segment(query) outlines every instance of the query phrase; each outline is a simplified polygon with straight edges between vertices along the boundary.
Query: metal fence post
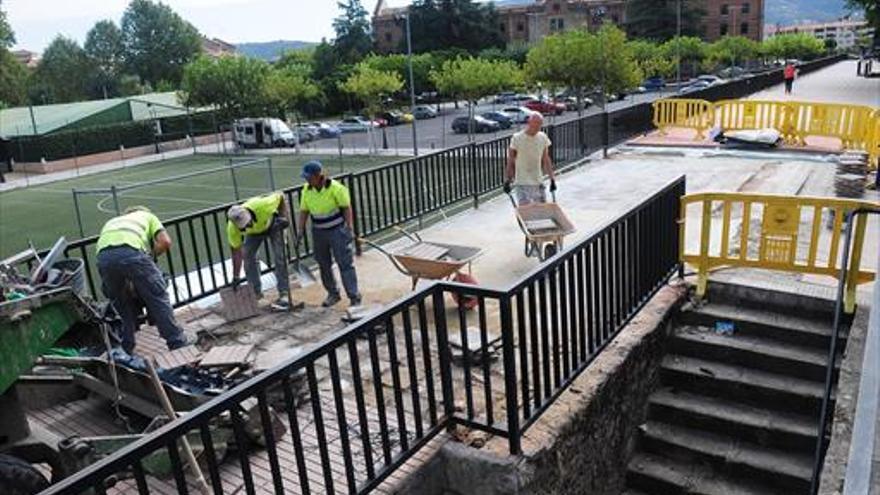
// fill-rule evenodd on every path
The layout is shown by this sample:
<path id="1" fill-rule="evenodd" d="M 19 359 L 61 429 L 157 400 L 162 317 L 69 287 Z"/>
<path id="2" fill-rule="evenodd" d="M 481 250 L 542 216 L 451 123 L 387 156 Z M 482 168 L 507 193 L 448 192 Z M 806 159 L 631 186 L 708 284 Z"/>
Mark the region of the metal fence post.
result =
<path id="1" fill-rule="evenodd" d="M 608 111 L 603 109 L 603 134 L 603 158 L 607 158 L 608 154 L 608 149 L 610 137 L 610 117 Z"/>
<path id="2" fill-rule="evenodd" d="M 547 132 L 546 132 L 551 143 L 550 150 L 549 149 L 552 163 L 556 165 L 558 161 L 557 151 L 560 147 L 556 141 L 556 135 L 555 130 L 558 124 L 552 124 L 547 126 Z"/>
<path id="3" fill-rule="evenodd" d="M 268 170 L 268 179 L 270 191 L 275 191 L 275 183 L 272 164 L 272 158 L 266 158 L 267 162 Z"/>
<path id="4" fill-rule="evenodd" d="M 468 157 L 470 162 L 471 174 L 472 174 L 470 182 L 472 189 L 473 200 L 475 209 L 479 208 L 479 189 L 477 181 L 478 174 L 476 152 L 476 142 L 471 142 L 468 147 Z"/>
<path id="5" fill-rule="evenodd" d="M 453 418 L 455 410 L 453 386 L 452 381 L 451 358 L 448 339 L 446 320 L 444 293 L 442 286 L 436 285 L 433 297 L 434 321 L 437 336 L 437 341 L 441 382 L 441 389 L 444 413 L 446 417 L 447 424 L 451 426 L 453 424 L 448 421 Z"/>
<path id="6" fill-rule="evenodd" d="M 113 200 L 116 213 L 118 216 L 121 213 L 118 198 L 117 189 L 115 184 L 111 186 L 111 192 Z"/>
<path id="7" fill-rule="evenodd" d="M 355 254 L 360 257 L 363 253 L 362 241 L 360 241 L 362 229 L 363 220 L 360 216 L 360 212 L 356 210 L 352 210 L 353 227 L 353 231 L 355 250 Z M 353 208 L 356 203 L 358 195 L 360 192 L 357 188 L 357 182 L 355 179 L 354 174 L 349 174 L 343 179 L 347 181 L 351 199 L 351 208 Z"/>
<path id="8" fill-rule="evenodd" d="M 78 198 L 77 188 L 73 188 L 72 191 L 73 199 L 75 210 L 77 222 L 79 230 L 80 238 L 85 237 L 84 230 Z"/>
<path id="9" fill-rule="evenodd" d="M 500 298 L 500 309 L 504 379 L 505 383 L 505 395 L 507 415 L 507 427 L 510 455 L 520 454 L 521 450 L 517 388 L 516 364 L 513 337 L 513 331 L 511 301 L 511 296 L 506 295 Z"/>
<path id="10" fill-rule="evenodd" d="M 235 174 L 235 167 L 233 162 L 230 158 L 229 162 L 230 172 L 233 186 L 234 194 L 235 201 L 239 201 L 240 199 L 239 189 L 236 175 Z"/>

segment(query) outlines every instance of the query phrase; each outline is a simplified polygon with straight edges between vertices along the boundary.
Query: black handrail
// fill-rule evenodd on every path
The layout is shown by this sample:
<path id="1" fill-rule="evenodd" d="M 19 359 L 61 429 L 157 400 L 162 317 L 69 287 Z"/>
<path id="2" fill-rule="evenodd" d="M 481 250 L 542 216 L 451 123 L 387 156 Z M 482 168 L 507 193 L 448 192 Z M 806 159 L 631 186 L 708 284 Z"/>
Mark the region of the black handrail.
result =
<path id="1" fill-rule="evenodd" d="M 845 288 L 848 278 L 848 269 L 852 232 L 856 217 L 862 215 L 880 214 L 880 210 L 869 208 L 858 208 L 847 213 L 845 218 L 846 226 L 844 234 L 843 253 L 838 279 L 837 294 L 835 304 L 831 340 L 828 353 L 826 372 L 823 395 L 818 424 L 817 437 L 814 452 L 814 460 L 810 491 L 811 495 L 818 493 L 825 450 L 825 432 L 828 425 L 829 408 L 834 381 L 834 373 L 837 356 L 837 349 L 842 317 L 842 310 Z"/>

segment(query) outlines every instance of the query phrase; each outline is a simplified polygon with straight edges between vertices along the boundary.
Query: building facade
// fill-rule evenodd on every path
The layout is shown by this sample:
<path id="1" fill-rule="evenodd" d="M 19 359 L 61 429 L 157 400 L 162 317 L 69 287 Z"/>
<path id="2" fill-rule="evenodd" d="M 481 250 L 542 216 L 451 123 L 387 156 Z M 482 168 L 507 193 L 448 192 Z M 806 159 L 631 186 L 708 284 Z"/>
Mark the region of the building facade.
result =
<path id="1" fill-rule="evenodd" d="M 831 22 L 804 24 L 789 26 L 771 26 L 767 28 L 767 36 L 773 36 L 781 34 L 805 33 L 824 41 L 830 39 L 836 41 L 838 49 L 851 49 L 856 46 L 860 38 L 872 38 L 875 30 L 865 20 L 840 20 Z"/>
<path id="2" fill-rule="evenodd" d="M 596 29 L 604 22 L 610 22 L 622 26 L 626 23 L 626 0 L 505 0 L 496 3 L 499 19 L 499 28 L 509 44 L 523 43 L 528 44 L 535 43 L 547 35 L 571 29 Z M 713 41 L 725 35 L 741 35 L 757 40 L 762 39 L 764 18 L 764 0 L 683 0 L 699 4 L 704 13 L 702 25 L 706 40 Z M 400 18 L 408 7 L 388 8 L 383 0 L 379 0 L 373 14 L 373 32 L 377 50 L 384 53 L 400 50 L 404 39 L 404 25 Z"/>

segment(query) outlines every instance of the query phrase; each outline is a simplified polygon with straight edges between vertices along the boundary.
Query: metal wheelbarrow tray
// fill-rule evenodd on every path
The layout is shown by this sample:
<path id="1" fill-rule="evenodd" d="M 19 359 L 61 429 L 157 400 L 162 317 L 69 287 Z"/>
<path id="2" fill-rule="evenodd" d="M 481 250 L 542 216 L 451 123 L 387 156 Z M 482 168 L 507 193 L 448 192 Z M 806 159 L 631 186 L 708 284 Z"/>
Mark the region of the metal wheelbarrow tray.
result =
<path id="1" fill-rule="evenodd" d="M 381 246 L 366 239 L 361 240 L 384 254 L 401 273 L 411 278 L 413 291 L 418 281 L 423 278 L 434 280 L 446 279 L 457 273 L 467 264 L 469 273 L 471 262 L 482 254 L 482 248 L 442 243 L 423 241 L 420 236 L 398 229 L 413 243 L 393 251 L 389 251 Z"/>
<path id="2" fill-rule="evenodd" d="M 545 260 L 562 249 L 564 237 L 575 232 L 575 227 L 555 201 L 545 203 L 533 203 L 517 206 L 515 210 L 518 224 L 526 238 L 526 249 L 528 257 L 530 245 L 539 246 L 538 256 Z M 548 253 L 548 248 L 540 249 L 540 245 L 553 245 L 552 253 Z"/>

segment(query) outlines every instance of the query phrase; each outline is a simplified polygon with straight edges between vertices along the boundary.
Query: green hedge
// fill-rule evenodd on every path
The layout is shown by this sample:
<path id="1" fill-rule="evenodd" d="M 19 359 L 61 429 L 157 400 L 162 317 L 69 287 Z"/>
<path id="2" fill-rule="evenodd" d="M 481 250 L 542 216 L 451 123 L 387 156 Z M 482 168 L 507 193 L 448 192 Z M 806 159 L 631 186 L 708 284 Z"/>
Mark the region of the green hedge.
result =
<path id="1" fill-rule="evenodd" d="M 128 148 L 154 144 L 156 140 L 154 123 L 149 120 L 117 124 L 87 127 L 60 131 L 40 136 L 24 136 L 11 139 L 7 146 L 10 156 L 17 162 L 39 162 L 43 157 L 48 161 L 117 150 L 122 145 Z M 189 116 L 184 115 L 161 120 L 163 133 L 158 140 L 163 142 L 182 139 L 190 134 Z M 192 133 L 196 136 L 215 133 L 213 117 L 209 111 L 192 115 Z"/>

